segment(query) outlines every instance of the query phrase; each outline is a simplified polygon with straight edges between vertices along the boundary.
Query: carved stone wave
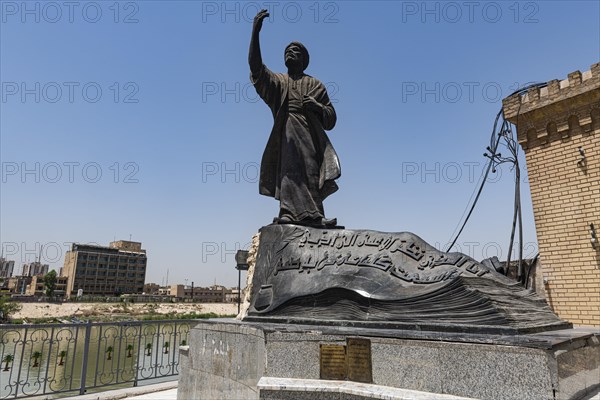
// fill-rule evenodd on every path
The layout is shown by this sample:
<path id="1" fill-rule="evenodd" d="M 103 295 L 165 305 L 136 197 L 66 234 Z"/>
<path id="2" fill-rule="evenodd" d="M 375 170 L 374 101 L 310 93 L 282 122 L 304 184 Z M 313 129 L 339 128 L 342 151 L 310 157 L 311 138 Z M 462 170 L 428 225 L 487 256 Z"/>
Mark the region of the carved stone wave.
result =
<path id="1" fill-rule="evenodd" d="M 463 331 L 527 332 L 568 328 L 570 324 L 559 319 L 550 309 L 543 298 L 514 281 L 462 253 L 445 253 L 436 249 L 417 236 L 408 232 L 388 233 L 366 230 L 322 229 L 291 225 L 269 225 L 261 229 L 256 262 L 253 266 L 249 310 L 243 320 L 386 327 L 394 328 Z"/>

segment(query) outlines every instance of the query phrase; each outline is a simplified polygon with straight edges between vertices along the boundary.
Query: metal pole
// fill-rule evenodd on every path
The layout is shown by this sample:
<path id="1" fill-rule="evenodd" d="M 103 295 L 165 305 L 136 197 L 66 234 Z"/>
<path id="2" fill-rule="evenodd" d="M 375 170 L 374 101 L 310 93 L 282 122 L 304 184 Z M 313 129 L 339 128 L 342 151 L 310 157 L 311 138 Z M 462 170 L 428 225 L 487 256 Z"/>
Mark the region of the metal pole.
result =
<path id="1" fill-rule="evenodd" d="M 90 341 L 91 335 L 91 331 L 92 323 L 88 320 L 85 331 L 84 348 L 82 366 L 81 382 L 80 391 L 80 395 L 85 394 L 87 366 Z"/>
<path id="2" fill-rule="evenodd" d="M 145 356 L 145 352 L 141 345 L 142 333 L 143 325 L 140 321 L 138 329 L 138 342 L 136 356 L 135 378 L 134 379 L 134 387 L 138 387 L 138 381 L 140 370 L 140 358 Z M 140 355 L 140 350 L 141 352 L 141 356 Z"/>
<path id="3" fill-rule="evenodd" d="M 237 301 L 238 305 L 238 314 L 240 313 L 241 297 L 241 288 L 240 290 L 241 284 L 241 269 L 238 268 L 238 288 L 237 286 L 238 292 L 238 297 Z"/>

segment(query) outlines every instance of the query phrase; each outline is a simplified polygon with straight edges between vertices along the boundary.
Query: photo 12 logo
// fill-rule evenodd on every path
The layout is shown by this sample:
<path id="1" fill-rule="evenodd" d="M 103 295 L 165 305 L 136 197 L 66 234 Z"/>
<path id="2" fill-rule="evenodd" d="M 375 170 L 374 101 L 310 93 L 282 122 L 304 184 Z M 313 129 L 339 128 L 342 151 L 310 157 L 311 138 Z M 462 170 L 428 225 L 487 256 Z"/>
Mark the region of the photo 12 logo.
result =
<path id="1" fill-rule="evenodd" d="M 338 2 L 328 1 L 306 1 L 297 2 L 293 1 L 287 2 L 270 1 L 260 2 L 220 1 L 222 2 L 210 1 L 202 1 L 202 23 L 212 22 L 229 23 L 252 23 L 256 14 L 262 10 L 267 10 L 269 13 L 268 22 L 282 21 L 290 23 L 297 23 L 303 20 L 319 23 L 333 24 L 339 22 L 339 17 L 340 7 Z"/>
<path id="2" fill-rule="evenodd" d="M 453 184 L 461 182 L 465 182 L 473 184 L 482 179 L 488 164 L 484 162 L 472 161 L 464 161 L 458 162 L 454 161 L 444 162 L 415 162 L 408 161 L 400 163 L 400 174 L 402 183 L 409 183 L 413 182 L 426 183 L 448 183 Z M 515 180 L 515 175 L 511 167 L 506 166 L 507 170 L 505 172 L 502 166 L 496 166 L 486 178 L 486 183 L 499 183 L 503 178 Z M 522 183 L 529 183 L 528 174 L 523 174 L 520 179 Z"/>
<path id="3" fill-rule="evenodd" d="M 207 183 L 210 181 L 224 183 L 230 182 L 237 183 L 243 182 L 256 184 L 259 181 L 260 167 L 259 163 L 255 162 L 247 162 L 243 163 L 239 162 L 219 162 L 209 161 L 207 162 L 202 162 L 202 171 L 201 175 L 202 179 L 202 183 Z"/>
<path id="4" fill-rule="evenodd" d="M 85 22 L 94 24 L 103 21 L 115 23 L 135 24 L 139 22 L 139 3 L 134 1 L 102 1 L 98 2 L 64 1 L 0 1 L 1 20 L 3 24 L 12 23 L 49 23 L 47 24 Z"/>
<path id="5" fill-rule="evenodd" d="M 240 103 L 242 102 L 255 103 L 261 100 L 252 83 L 248 82 L 218 82 L 212 81 L 210 82 L 202 82 L 201 89 L 202 103 L 214 102 L 227 103 Z M 335 105 L 339 102 L 338 95 L 340 91 L 339 85 L 335 82 L 323 82 L 331 103 Z"/>
<path id="6" fill-rule="evenodd" d="M 61 243 L 57 242 L 36 242 L 32 243 L 22 242 L 7 242 L 1 244 L 2 253 L 5 260 L 11 261 L 15 261 L 13 275 L 19 275 L 21 266 L 16 263 L 26 263 L 38 261 L 42 264 L 53 263 L 59 263 L 64 260 L 64 256 L 71 248 L 72 242 L 66 242 Z M 91 245 L 100 246 L 97 242 L 85 243 Z"/>
<path id="7" fill-rule="evenodd" d="M 249 250 L 252 244 L 251 242 L 244 244 L 237 242 L 230 244 L 223 242 L 202 242 L 201 247 L 201 257 L 202 263 L 212 262 L 235 263 L 235 256 L 238 250 Z"/>
<path id="8" fill-rule="evenodd" d="M 107 101 L 111 101 L 115 103 L 139 103 L 138 95 L 140 88 L 136 82 L 112 82 L 106 85 L 96 82 L 79 82 L 75 81 L 61 82 L 29 82 L 3 81 L 1 84 L 1 99 L 2 103 L 73 103 L 77 102 L 94 103 L 100 102 L 103 98 Z"/>
<path id="9" fill-rule="evenodd" d="M 511 2 L 477 1 L 402 1 L 401 8 L 401 19 L 402 23 L 416 22 L 421 23 L 444 23 L 448 24 L 465 23 L 471 24 L 480 22 L 493 24 L 506 20 L 516 24 L 521 23 L 530 24 L 540 22 L 537 18 L 539 11 L 539 6 L 538 2 L 529 1 L 525 2 L 515 1 Z"/>
<path id="10" fill-rule="evenodd" d="M 439 243 L 433 243 L 434 247 L 439 251 L 460 252 L 478 261 L 493 257 L 497 257 L 501 260 L 506 260 L 508 255 L 507 243 L 489 242 L 465 241 L 455 243 L 451 249 L 448 249 L 451 243 L 449 242 L 445 244 Z M 522 256 L 524 260 L 534 258 L 539 252 L 539 248 L 537 242 L 523 242 Z M 511 260 L 518 260 L 520 249 L 520 242 L 514 241 L 511 253 Z"/>
<path id="11" fill-rule="evenodd" d="M 401 85 L 401 99 L 402 103 L 416 102 L 425 103 L 452 103 L 466 102 L 471 104 L 479 101 L 483 101 L 487 103 L 498 103 L 506 96 L 525 86 L 515 82 L 505 89 L 500 83 L 491 81 L 485 82 L 468 81 L 464 82 L 458 82 L 454 81 L 448 82 L 404 81 Z"/>
<path id="12" fill-rule="evenodd" d="M 115 183 L 124 183 L 128 184 L 139 183 L 139 179 L 136 176 L 139 171 L 139 165 L 134 162 L 115 162 L 110 165 L 103 167 L 99 162 L 83 162 L 75 161 L 53 162 L 20 162 L 8 161 L 0 163 L 1 167 L 1 180 L 3 184 L 10 183 L 49 183 L 53 184 L 58 183 L 74 183 L 78 181 L 82 181 L 86 183 L 97 183 L 101 181 L 103 177 L 108 181 Z"/>

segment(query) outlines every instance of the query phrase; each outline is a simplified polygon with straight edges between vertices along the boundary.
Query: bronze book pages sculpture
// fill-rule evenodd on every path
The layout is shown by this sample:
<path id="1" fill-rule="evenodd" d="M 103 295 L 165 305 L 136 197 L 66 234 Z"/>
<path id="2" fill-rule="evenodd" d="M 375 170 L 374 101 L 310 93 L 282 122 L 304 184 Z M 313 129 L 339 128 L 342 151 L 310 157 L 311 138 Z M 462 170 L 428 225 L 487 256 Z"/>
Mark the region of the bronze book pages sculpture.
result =
<path id="1" fill-rule="evenodd" d="M 386 233 L 368 230 L 322 229 L 292 225 L 271 225 L 262 228 L 254 266 L 250 306 L 246 320 L 363 326 L 432 330 L 475 332 L 520 333 L 569 328 L 571 324 L 561 320 L 551 311 L 545 300 L 519 283 L 461 253 L 443 253 L 412 233 Z"/>

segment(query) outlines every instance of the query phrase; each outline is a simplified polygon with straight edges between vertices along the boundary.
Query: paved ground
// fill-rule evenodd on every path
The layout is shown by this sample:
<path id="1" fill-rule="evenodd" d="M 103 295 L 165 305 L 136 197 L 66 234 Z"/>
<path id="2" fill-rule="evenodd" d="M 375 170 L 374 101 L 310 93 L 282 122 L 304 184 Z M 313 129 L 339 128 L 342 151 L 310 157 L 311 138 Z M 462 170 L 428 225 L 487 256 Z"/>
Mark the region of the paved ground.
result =
<path id="1" fill-rule="evenodd" d="M 149 385 L 113 390 L 70 397 L 61 399 L 62 400 L 116 400 L 128 398 L 126 400 L 175 400 L 177 391 L 177 381 L 172 381 L 151 385 Z"/>
<path id="2" fill-rule="evenodd" d="M 177 389 L 172 389 L 170 390 L 163 391 L 132 397 L 128 397 L 127 400 L 176 400 Z M 600 392 L 591 397 L 587 397 L 581 400 L 600 400 Z"/>
<path id="3" fill-rule="evenodd" d="M 595 395 L 593 394 L 589 395 L 592 397 L 586 397 L 581 400 L 600 400 L 600 389 Z"/>
<path id="4" fill-rule="evenodd" d="M 168 390 L 156 392 L 132 397 L 128 397 L 127 400 L 176 400 L 177 396 L 177 388 Z"/>
<path id="5" fill-rule="evenodd" d="M 166 390 L 149 393 L 132 397 L 127 397 L 127 400 L 176 400 L 177 396 L 177 388 Z M 586 397 L 581 400 L 600 400 L 600 391 L 590 397 Z"/>
<path id="6" fill-rule="evenodd" d="M 114 400 L 126 398 L 128 400 L 176 400 L 177 396 L 177 381 L 173 382 L 170 382 L 133 388 L 110 391 L 68 398 L 63 400 Z M 596 393 L 582 399 L 580 400 L 600 400 L 600 391 L 597 391 Z"/>

